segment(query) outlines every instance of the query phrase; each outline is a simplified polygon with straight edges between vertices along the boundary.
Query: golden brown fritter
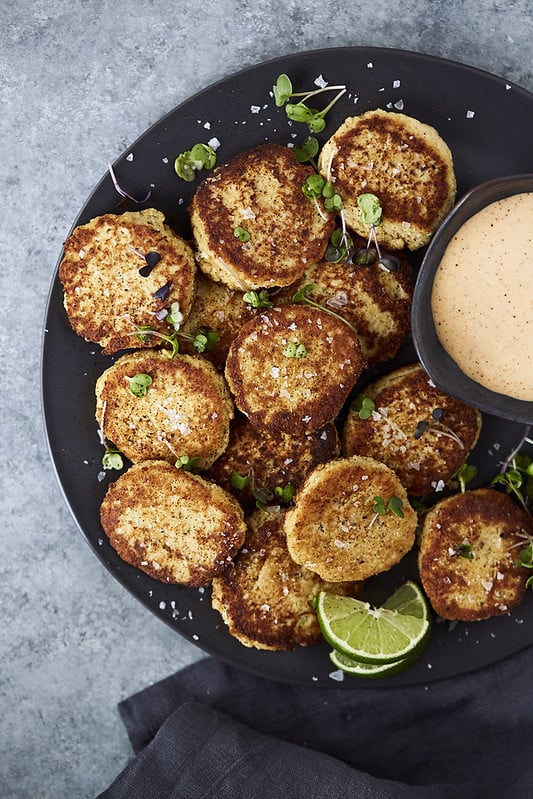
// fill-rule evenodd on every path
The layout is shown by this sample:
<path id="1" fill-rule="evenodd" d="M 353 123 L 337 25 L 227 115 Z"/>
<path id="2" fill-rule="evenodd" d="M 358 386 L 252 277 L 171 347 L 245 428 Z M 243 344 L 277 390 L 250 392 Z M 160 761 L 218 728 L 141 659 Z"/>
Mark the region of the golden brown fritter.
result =
<path id="1" fill-rule="evenodd" d="M 267 492 L 273 493 L 277 487 L 283 488 L 290 484 L 296 489 L 300 486 L 308 472 L 319 463 L 325 462 L 339 455 L 340 443 L 335 425 L 331 423 L 309 435 L 293 436 L 281 432 L 275 433 L 263 428 L 254 428 L 245 416 L 237 414 L 230 426 L 229 443 L 225 451 L 208 471 L 208 475 L 237 498 L 245 511 L 251 512 L 257 502 L 252 490 L 259 489 L 262 497 Z M 244 478 L 249 477 L 248 484 L 241 488 L 232 485 L 232 474 L 236 474 Z M 274 493 L 272 499 L 273 503 L 279 502 Z"/>
<path id="2" fill-rule="evenodd" d="M 245 543 L 235 560 L 234 565 L 213 580 L 212 606 L 220 612 L 231 634 L 245 646 L 268 650 L 291 650 L 296 647 L 321 643 L 322 638 L 312 603 L 315 596 L 322 590 L 343 595 L 357 596 L 362 585 L 358 583 L 326 583 L 316 574 L 296 564 L 289 555 L 283 530 L 283 511 L 276 512 L 256 511 L 248 520 L 249 529 Z"/>
<path id="3" fill-rule="evenodd" d="M 59 268 L 59 276 L 64 289 L 64 303 L 70 323 L 75 332 L 87 340 L 100 344 L 104 353 L 109 354 L 125 349 L 160 346 L 161 340 L 155 336 L 139 337 L 135 332 L 141 327 L 148 326 L 168 335 L 169 327 L 162 316 L 172 303 L 178 303 L 180 312 L 186 317 L 190 310 L 194 296 L 196 267 L 191 247 L 165 224 L 163 214 L 154 208 L 136 212 L 126 212 L 121 215 L 106 214 L 76 228 L 64 243 L 64 255 Z M 158 262 L 151 268 L 146 259 L 149 254 Z"/>
<path id="4" fill-rule="evenodd" d="M 346 224 L 362 237 L 368 236 L 369 226 L 364 224 L 357 203 L 358 196 L 369 192 L 379 198 L 383 213 L 382 222 L 376 230 L 379 242 L 393 249 L 401 249 L 405 246 L 414 251 L 426 244 L 452 206 L 456 195 L 456 183 L 452 155 L 446 143 L 434 128 L 404 114 L 377 109 L 346 119 L 324 145 L 319 157 L 319 171 L 325 179 L 332 181 L 336 191 L 342 197 Z"/>
<path id="5" fill-rule="evenodd" d="M 318 265 L 306 270 L 302 278 L 281 294 L 284 300 L 307 285 L 313 285 L 311 296 L 315 301 L 337 313 L 354 327 L 369 367 L 394 357 L 410 328 L 410 316 L 413 288 L 412 269 L 405 252 L 395 253 L 399 259 L 398 267 L 393 271 L 388 272 L 380 268 L 378 264 L 358 265 L 354 263 L 321 261 Z M 354 251 L 366 245 L 366 240 L 353 236 Z M 276 302 L 280 302 L 280 295 L 276 295 Z"/>
<path id="6" fill-rule="evenodd" d="M 425 515 L 421 533 L 418 563 L 420 576 L 424 589 L 435 612 L 448 620 L 475 621 L 507 613 L 522 603 L 528 572 L 524 567 L 517 565 L 518 553 L 528 544 L 528 537 L 533 536 L 533 519 L 506 494 L 490 488 L 483 488 L 454 495 L 442 500 Z"/>
<path id="7" fill-rule="evenodd" d="M 365 365 L 358 339 L 343 322 L 327 313 L 305 305 L 288 304 L 263 312 L 241 328 L 231 346 L 227 359 L 225 373 L 237 407 L 246 414 L 253 426 L 297 436 L 314 432 L 334 419 L 339 412 Z"/>
<path id="8" fill-rule="evenodd" d="M 322 205 L 307 199 L 302 192 L 303 185 L 313 169 L 298 162 L 291 148 L 269 142 L 236 155 L 229 163 L 216 168 L 197 188 L 191 206 L 191 221 L 199 268 L 213 279 L 238 290 L 287 285 L 295 281 L 306 267 L 322 259 L 334 224 L 334 216 L 324 211 Z"/>
<path id="9" fill-rule="evenodd" d="M 344 455 L 361 454 L 381 460 L 394 470 L 410 495 L 422 495 L 443 489 L 459 466 L 465 463 L 479 436 L 482 418 L 479 411 L 444 393 L 433 384 L 421 365 L 417 363 L 402 367 L 378 379 L 363 389 L 363 395 L 374 402 L 375 408 L 369 419 L 361 419 L 357 411 L 350 410 L 342 431 L 342 450 Z"/>
<path id="10" fill-rule="evenodd" d="M 246 530 L 242 510 L 234 498 L 217 485 L 197 475 L 178 469 L 164 461 L 145 461 L 131 467 L 110 485 L 101 506 L 100 515 L 102 526 L 112 545 L 122 559 L 160 581 L 190 586 L 204 586 L 210 584 L 213 578 L 227 568 L 244 541 Z"/>
<path id="11" fill-rule="evenodd" d="M 382 463 L 370 458 L 354 456 L 350 458 L 341 458 L 316 467 L 309 475 L 296 495 L 294 506 L 288 510 L 285 519 L 285 529 L 289 551 L 293 560 L 329 581 L 364 580 L 373 575 L 386 571 L 401 560 L 414 544 L 417 515 L 409 504 L 405 490 L 393 471 Z M 381 498 L 380 507 L 375 506 L 376 497 Z"/>
<path id="12" fill-rule="evenodd" d="M 109 440 L 132 462 L 147 460 L 166 460 L 174 464 L 180 455 L 194 459 L 194 469 L 207 469 L 226 448 L 229 438 L 229 426 L 235 410 L 225 381 L 212 364 L 198 356 L 178 355 L 171 359 L 167 352 L 138 351 L 121 357 L 98 378 L 96 385 L 96 417 L 105 438 Z M 145 388 L 144 396 L 137 396 L 132 390 L 137 375 L 147 376 L 152 382 Z"/>
<path id="13" fill-rule="evenodd" d="M 213 349 L 202 353 L 204 357 L 223 370 L 230 345 L 240 328 L 258 313 L 243 299 L 243 292 L 235 291 L 220 283 L 216 283 L 200 273 L 197 277 L 196 286 L 196 296 L 190 313 L 180 328 L 180 352 L 196 354 L 192 340 L 199 331 L 212 331 L 218 335 L 219 339 Z"/>

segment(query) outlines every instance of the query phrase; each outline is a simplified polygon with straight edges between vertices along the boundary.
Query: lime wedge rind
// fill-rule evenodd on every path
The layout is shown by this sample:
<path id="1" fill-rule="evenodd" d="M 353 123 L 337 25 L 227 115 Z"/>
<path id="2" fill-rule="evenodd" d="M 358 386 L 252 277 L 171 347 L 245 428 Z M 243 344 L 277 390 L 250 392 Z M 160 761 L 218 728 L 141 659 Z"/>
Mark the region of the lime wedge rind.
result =
<path id="1" fill-rule="evenodd" d="M 391 663 L 376 664 L 364 663 L 344 655 L 336 650 L 332 650 L 329 655 L 331 662 L 345 673 L 367 679 L 376 679 L 391 676 L 405 670 L 410 667 L 416 658 L 406 657 Z"/>

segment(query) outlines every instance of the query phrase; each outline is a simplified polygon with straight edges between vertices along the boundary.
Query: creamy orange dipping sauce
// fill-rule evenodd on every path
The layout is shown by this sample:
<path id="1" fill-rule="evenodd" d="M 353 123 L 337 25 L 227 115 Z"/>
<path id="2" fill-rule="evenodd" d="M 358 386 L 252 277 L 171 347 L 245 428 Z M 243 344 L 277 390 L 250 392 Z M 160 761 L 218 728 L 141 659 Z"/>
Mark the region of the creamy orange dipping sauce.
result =
<path id="1" fill-rule="evenodd" d="M 490 204 L 469 219 L 457 232 L 449 244 L 436 273 L 432 295 L 432 310 L 438 336 L 443 346 L 464 373 L 486 388 L 520 400 L 533 401 L 533 193 L 528 192 L 511 196 Z"/>

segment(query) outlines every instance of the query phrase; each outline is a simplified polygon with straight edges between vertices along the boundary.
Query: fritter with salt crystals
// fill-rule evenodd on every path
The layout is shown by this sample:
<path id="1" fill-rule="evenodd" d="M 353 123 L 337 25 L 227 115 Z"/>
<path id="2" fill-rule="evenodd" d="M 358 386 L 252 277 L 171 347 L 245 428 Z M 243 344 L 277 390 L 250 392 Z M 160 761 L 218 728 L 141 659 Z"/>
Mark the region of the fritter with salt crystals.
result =
<path id="1" fill-rule="evenodd" d="M 237 501 L 220 487 L 198 475 L 178 469 L 165 461 L 145 461 L 132 466 L 111 484 L 103 500 L 100 511 L 101 524 L 113 547 L 122 559 L 160 581 L 189 586 L 204 586 L 210 584 L 213 578 L 229 566 L 245 539 L 246 529 L 242 510 Z"/>
<path id="2" fill-rule="evenodd" d="M 232 343 L 227 359 L 225 373 L 237 407 L 248 417 L 252 426 L 296 436 L 312 433 L 335 419 L 364 367 L 365 361 L 357 338 L 343 322 L 327 313 L 305 305 L 288 304 L 262 312 L 242 328 Z"/>
<path id="3" fill-rule="evenodd" d="M 425 515 L 421 533 L 418 563 L 420 576 L 424 589 L 435 612 L 447 620 L 476 621 L 508 613 L 523 601 L 528 571 L 517 563 L 520 550 L 525 548 L 533 535 L 533 519 L 506 494 L 490 488 L 483 488 L 454 495 L 442 500 Z"/>
<path id="4" fill-rule="evenodd" d="M 356 596 L 362 586 L 357 583 L 326 583 L 315 573 L 296 564 L 289 555 L 283 530 L 283 512 L 256 511 L 248 520 L 248 532 L 245 543 L 235 560 L 234 565 L 213 580 L 212 605 L 222 616 L 231 634 L 246 646 L 266 650 L 291 650 L 296 647 L 321 643 L 322 637 L 311 602 L 321 589 L 342 595 Z"/>
<path id="5" fill-rule="evenodd" d="M 287 511 L 284 526 L 290 555 L 298 563 L 328 581 L 343 581 L 364 580 L 376 574 L 386 571 L 399 562 L 414 545 L 417 515 L 408 502 L 406 491 L 393 471 L 383 463 L 368 457 L 354 456 L 350 458 L 340 458 L 318 466 L 310 473 L 295 497 L 294 506 Z"/>
<path id="6" fill-rule="evenodd" d="M 281 432 L 275 433 L 263 428 L 254 428 L 245 416 L 237 413 L 230 426 L 229 445 L 208 471 L 208 475 L 237 498 L 246 512 L 252 512 L 257 500 L 267 503 L 283 502 L 283 490 L 299 487 L 307 474 L 319 463 L 325 462 L 339 455 L 340 444 L 336 426 L 331 423 L 309 435 L 293 436 Z"/>
<path id="7" fill-rule="evenodd" d="M 213 279 L 237 290 L 288 285 L 296 280 L 307 266 L 319 261 L 324 253 L 334 224 L 333 215 L 326 213 L 320 205 L 307 199 L 302 192 L 302 186 L 313 171 L 312 167 L 300 164 L 289 147 L 271 143 L 261 145 L 237 155 L 226 164 L 216 168 L 197 188 L 191 206 L 191 221 L 199 268 Z"/>
<path id="8" fill-rule="evenodd" d="M 361 412 L 361 396 L 351 404 L 342 432 L 342 450 L 344 455 L 361 454 L 381 460 L 394 470 L 410 495 L 422 495 L 443 489 L 459 466 L 465 463 L 479 436 L 482 418 L 479 411 L 444 393 L 434 385 L 420 364 L 416 363 L 402 367 L 376 380 L 363 389 L 366 411 Z"/>
<path id="9" fill-rule="evenodd" d="M 207 469 L 226 448 L 229 438 L 230 421 L 233 417 L 234 407 L 225 381 L 212 364 L 198 356 L 180 355 L 170 358 L 167 352 L 139 351 L 122 356 L 98 378 L 96 385 L 96 417 L 104 437 L 110 441 L 132 462 L 147 460 L 166 460 L 173 463 L 183 455 L 194 463 L 195 469 Z"/>
<path id="10" fill-rule="evenodd" d="M 159 346 L 162 341 L 155 336 L 138 336 L 137 329 L 148 326 L 167 335 L 170 328 L 163 317 L 173 303 L 177 303 L 181 314 L 186 317 L 190 310 L 194 296 L 196 268 L 192 248 L 166 224 L 162 213 L 152 208 L 136 212 L 126 212 L 120 215 L 106 214 L 74 229 L 64 244 L 64 255 L 59 268 L 59 275 L 64 291 L 64 302 L 69 321 L 74 331 L 88 341 L 100 344 L 105 354 L 111 354 L 120 350 Z"/>
<path id="11" fill-rule="evenodd" d="M 324 145 L 319 157 L 318 168 L 324 179 L 331 181 L 343 200 L 346 224 L 362 237 L 368 236 L 368 226 L 363 222 L 357 200 L 360 194 L 371 193 L 379 198 L 383 214 L 381 223 L 376 230 L 378 239 L 383 245 L 392 249 L 418 249 L 427 243 L 454 203 L 456 192 L 456 182 L 452 157 L 449 147 L 434 128 L 404 114 L 377 109 L 346 119 Z"/>
<path id="12" fill-rule="evenodd" d="M 377 262 L 365 265 L 353 263 L 324 261 L 306 271 L 301 279 L 282 293 L 282 297 L 290 297 L 307 285 L 312 286 L 310 295 L 315 301 L 337 313 L 355 328 L 364 356 L 370 366 L 395 357 L 399 348 L 410 328 L 410 314 L 413 289 L 412 269 L 405 253 L 397 253 L 398 263 L 393 272 L 381 269 Z M 365 240 L 353 236 L 353 252 L 367 245 Z M 275 295 L 278 302 L 280 295 Z"/>

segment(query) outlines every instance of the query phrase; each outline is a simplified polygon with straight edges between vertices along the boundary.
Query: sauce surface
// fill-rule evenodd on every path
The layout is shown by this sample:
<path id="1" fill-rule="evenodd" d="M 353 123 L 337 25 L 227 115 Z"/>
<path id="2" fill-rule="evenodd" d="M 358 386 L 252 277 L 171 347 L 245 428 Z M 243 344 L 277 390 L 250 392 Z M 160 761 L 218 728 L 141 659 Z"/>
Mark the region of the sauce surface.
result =
<path id="1" fill-rule="evenodd" d="M 438 336 L 444 348 L 465 374 L 488 389 L 520 400 L 533 401 L 533 192 L 510 196 L 489 204 L 468 220 L 451 239 L 436 273 L 432 294 L 432 311 Z"/>

